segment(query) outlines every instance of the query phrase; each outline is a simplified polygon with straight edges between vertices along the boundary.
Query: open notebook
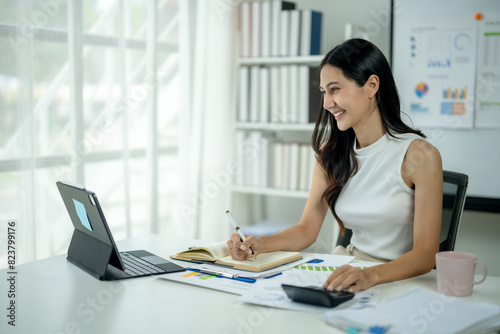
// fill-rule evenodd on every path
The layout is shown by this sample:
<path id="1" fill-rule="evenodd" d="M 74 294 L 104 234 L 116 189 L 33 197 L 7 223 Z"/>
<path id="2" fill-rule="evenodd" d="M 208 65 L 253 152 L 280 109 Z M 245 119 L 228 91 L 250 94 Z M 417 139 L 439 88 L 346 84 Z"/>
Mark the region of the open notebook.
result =
<path id="1" fill-rule="evenodd" d="M 243 270 L 258 272 L 279 266 L 283 264 L 298 260 L 302 258 L 301 254 L 297 252 L 280 251 L 260 254 L 254 259 L 249 259 L 242 261 L 234 260 L 229 254 L 226 242 L 222 242 L 200 247 L 198 247 L 183 251 L 171 256 L 172 259 L 183 260 L 198 263 L 211 263 Z"/>

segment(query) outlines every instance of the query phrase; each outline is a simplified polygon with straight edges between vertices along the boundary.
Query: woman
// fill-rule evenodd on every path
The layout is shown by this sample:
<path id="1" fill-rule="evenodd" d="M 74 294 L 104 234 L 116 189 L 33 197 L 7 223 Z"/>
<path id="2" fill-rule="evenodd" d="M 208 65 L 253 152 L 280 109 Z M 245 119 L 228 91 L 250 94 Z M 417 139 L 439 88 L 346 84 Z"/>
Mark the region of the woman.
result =
<path id="1" fill-rule="evenodd" d="M 435 254 L 439 249 L 442 203 L 442 166 L 440 154 L 437 149 L 424 140 L 425 136 L 420 132 L 405 125 L 400 119 L 400 104 L 396 87 L 389 65 L 381 51 L 370 42 L 360 39 L 351 39 L 337 46 L 325 56 L 320 66 L 320 87 L 323 97 L 323 107 L 318 118 L 312 139 L 313 148 L 316 153 L 311 189 L 303 214 L 298 224 L 273 235 L 255 238 L 250 236 L 243 243 L 237 234 L 233 234 L 227 243 L 232 257 L 239 260 L 261 253 L 280 250 L 298 251 L 308 247 L 316 240 L 328 209 L 331 209 L 340 226 L 341 234 L 345 226 L 352 229 L 353 234 L 349 247 L 336 247 L 334 254 L 350 254 L 361 260 L 373 260 L 383 263 L 363 270 L 347 265 L 340 267 L 331 274 L 324 286 L 329 290 L 347 290 L 353 292 L 382 283 L 413 277 L 430 271 L 435 266 Z"/>

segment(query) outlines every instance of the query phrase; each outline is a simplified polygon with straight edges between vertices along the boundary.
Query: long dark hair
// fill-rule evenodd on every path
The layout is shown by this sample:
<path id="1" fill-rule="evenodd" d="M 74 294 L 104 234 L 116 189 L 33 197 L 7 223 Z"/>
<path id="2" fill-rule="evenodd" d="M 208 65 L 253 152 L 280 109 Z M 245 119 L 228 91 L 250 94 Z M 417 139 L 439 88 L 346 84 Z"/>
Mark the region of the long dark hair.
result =
<path id="1" fill-rule="evenodd" d="M 401 119 L 400 102 L 396 86 L 388 61 L 380 50 L 371 42 L 361 39 L 350 39 L 337 46 L 326 55 L 319 66 L 320 71 L 326 64 L 339 68 L 345 77 L 355 81 L 359 88 L 363 86 L 371 75 L 376 74 L 379 78 L 379 88 L 376 94 L 376 100 L 381 116 L 384 129 L 392 137 L 399 133 L 413 133 L 425 137 L 420 131 L 410 128 Z M 316 158 L 326 172 L 332 184 L 327 188 L 323 195 L 330 207 L 334 216 L 339 224 L 342 236 L 345 230 L 343 222 L 337 215 L 335 209 L 335 204 L 342 190 L 349 178 L 353 176 L 358 170 L 358 164 L 354 154 L 354 148 L 355 134 L 352 128 L 345 131 L 340 131 L 332 114 L 327 110 L 323 109 L 323 100 L 322 98 L 320 110 L 312 137 L 312 146 L 316 154 Z"/>

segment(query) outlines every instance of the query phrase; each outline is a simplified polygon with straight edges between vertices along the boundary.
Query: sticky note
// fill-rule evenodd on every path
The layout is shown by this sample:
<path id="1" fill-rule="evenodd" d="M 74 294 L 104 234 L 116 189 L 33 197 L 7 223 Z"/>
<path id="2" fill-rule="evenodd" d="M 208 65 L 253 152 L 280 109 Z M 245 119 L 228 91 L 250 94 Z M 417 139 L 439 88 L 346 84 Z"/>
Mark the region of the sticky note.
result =
<path id="1" fill-rule="evenodd" d="M 83 226 L 87 228 L 89 231 L 93 231 L 92 227 L 88 218 L 88 216 L 84 204 L 74 199 L 73 200 L 75 206 L 76 212 Z"/>

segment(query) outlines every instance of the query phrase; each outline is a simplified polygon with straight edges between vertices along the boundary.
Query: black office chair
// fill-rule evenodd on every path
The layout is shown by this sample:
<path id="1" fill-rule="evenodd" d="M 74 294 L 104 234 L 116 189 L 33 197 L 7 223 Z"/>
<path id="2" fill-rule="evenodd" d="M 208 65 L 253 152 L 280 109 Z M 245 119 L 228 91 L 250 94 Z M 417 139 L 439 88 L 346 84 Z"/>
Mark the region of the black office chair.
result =
<path id="1" fill-rule="evenodd" d="M 464 174 L 450 171 L 443 171 L 443 207 L 441 231 L 440 244 L 439 251 L 453 251 L 464 206 L 466 197 L 466 192 L 468 184 L 468 176 Z"/>
<path id="2" fill-rule="evenodd" d="M 454 250 L 457 235 L 466 197 L 466 193 L 468 182 L 468 175 L 450 171 L 443 171 L 443 206 L 440 244 L 439 251 L 450 251 Z M 349 244 L 352 236 L 352 230 L 346 228 L 343 236 L 339 234 L 337 241 L 337 245 L 341 245 L 345 247 Z"/>

